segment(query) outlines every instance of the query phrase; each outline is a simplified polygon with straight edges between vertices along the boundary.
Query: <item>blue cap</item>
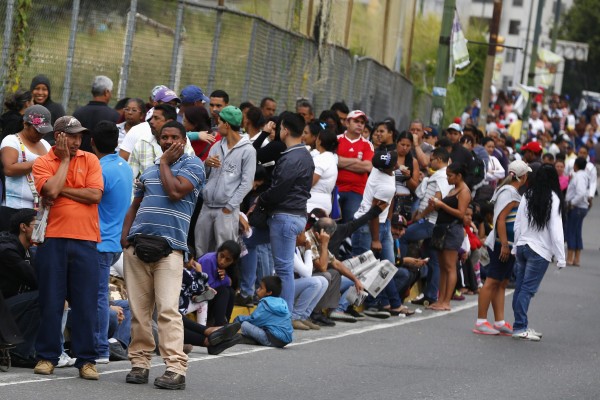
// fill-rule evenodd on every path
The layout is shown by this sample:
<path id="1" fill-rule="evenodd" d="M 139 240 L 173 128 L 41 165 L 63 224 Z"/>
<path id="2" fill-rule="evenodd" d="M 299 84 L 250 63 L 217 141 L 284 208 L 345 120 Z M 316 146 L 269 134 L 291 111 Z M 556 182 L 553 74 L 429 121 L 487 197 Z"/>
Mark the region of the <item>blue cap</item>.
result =
<path id="1" fill-rule="evenodd" d="M 424 136 L 430 136 L 437 137 L 438 135 L 438 131 L 432 126 L 428 126 L 423 129 L 424 131 Z"/>
<path id="2" fill-rule="evenodd" d="M 206 102 L 210 102 L 209 97 L 205 96 L 201 88 L 197 86 L 193 85 L 187 85 L 181 92 L 180 96 L 182 103 L 190 104 L 199 101 Z"/>

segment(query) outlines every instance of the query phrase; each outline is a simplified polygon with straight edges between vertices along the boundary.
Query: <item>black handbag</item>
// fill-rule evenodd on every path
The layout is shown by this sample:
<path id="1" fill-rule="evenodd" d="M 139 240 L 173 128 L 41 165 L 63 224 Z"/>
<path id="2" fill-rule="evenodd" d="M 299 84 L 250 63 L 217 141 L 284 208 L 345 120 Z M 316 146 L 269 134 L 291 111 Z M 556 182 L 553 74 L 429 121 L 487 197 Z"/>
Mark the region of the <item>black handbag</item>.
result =
<path id="1" fill-rule="evenodd" d="M 133 240 L 134 253 L 140 260 L 146 263 L 152 263 L 156 262 L 172 253 L 172 249 L 169 243 L 165 238 L 158 236 L 142 234 L 136 234 Z"/>
<path id="2" fill-rule="evenodd" d="M 265 208 L 257 206 L 253 211 L 248 217 L 248 223 L 252 226 L 259 229 L 268 229 L 267 221 L 269 216 Z"/>
<path id="3" fill-rule="evenodd" d="M 444 250 L 444 247 L 447 233 L 451 225 L 447 225 L 435 225 L 433 229 L 432 236 L 430 240 L 430 246 L 436 250 L 440 251 Z"/>

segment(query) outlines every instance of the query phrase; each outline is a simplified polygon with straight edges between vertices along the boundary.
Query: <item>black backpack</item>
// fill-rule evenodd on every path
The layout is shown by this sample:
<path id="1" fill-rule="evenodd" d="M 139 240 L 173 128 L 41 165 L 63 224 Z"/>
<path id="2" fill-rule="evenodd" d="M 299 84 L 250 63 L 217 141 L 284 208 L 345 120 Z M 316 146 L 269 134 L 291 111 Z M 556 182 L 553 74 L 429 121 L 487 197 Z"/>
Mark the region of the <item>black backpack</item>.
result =
<path id="1" fill-rule="evenodd" d="M 472 150 L 471 152 L 472 157 L 471 165 L 468 166 L 467 171 L 467 176 L 465 177 L 465 181 L 472 192 L 482 186 L 486 182 L 484 181 L 486 174 L 486 166 L 483 160 L 478 157 Z"/>

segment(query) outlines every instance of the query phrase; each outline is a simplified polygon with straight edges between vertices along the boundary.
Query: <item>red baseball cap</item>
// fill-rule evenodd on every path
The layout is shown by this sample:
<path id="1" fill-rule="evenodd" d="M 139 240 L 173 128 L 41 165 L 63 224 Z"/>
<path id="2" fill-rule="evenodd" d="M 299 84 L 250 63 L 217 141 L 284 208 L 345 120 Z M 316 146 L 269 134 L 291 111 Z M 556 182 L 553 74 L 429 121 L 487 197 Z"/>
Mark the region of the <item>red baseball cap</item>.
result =
<path id="1" fill-rule="evenodd" d="M 542 148 L 539 142 L 535 141 L 532 141 L 528 143 L 521 147 L 521 151 L 523 152 L 527 150 L 531 151 L 536 154 L 540 153 L 542 152 Z"/>

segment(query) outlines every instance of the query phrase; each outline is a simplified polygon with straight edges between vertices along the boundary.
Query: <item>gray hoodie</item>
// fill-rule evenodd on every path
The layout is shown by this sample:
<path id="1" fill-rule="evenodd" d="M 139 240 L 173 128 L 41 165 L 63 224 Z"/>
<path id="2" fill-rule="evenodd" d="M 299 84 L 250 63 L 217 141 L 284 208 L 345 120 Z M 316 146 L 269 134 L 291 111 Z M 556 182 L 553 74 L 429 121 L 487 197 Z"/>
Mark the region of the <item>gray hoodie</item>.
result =
<path id="1" fill-rule="evenodd" d="M 218 155 L 221 162 L 221 168 L 214 168 L 208 167 L 205 163 L 205 168 L 208 178 L 207 182 L 202 192 L 204 205 L 211 208 L 227 208 L 231 211 L 238 208 L 246 195 L 252 188 L 256 167 L 256 151 L 247 137 L 243 136 L 237 144 L 225 154 L 227 147 L 227 140 L 224 138 L 210 149 L 209 157 Z"/>

